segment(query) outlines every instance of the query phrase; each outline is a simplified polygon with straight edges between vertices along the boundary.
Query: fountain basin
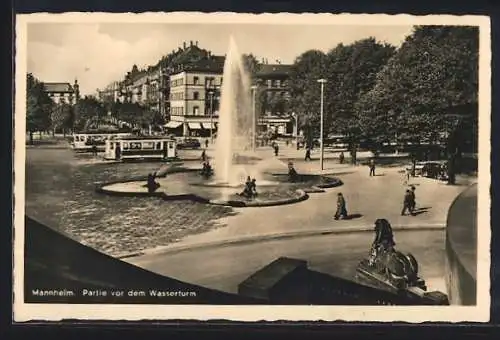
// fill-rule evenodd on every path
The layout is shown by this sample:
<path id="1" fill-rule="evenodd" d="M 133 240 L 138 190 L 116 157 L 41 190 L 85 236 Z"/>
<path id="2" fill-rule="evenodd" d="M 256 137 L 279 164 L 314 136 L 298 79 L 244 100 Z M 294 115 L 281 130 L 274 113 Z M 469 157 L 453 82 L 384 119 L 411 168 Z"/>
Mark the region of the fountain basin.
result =
<path id="1" fill-rule="evenodd" d="M 243 190 L 244 184 L 231 185 L 226 183 L 219 182 L 211 178 L 205 179 L 200 174 L 201 169 L 175 167 L 160 172 L 156 180 L 161 186 L 151 194 L 146 187 L 146 178 L 136 178 L 102 184 L 96 190 L 101 193 L 116 196 L 139 197 L 156 197 L 168 200 L 189 200 L 218 205 L 227 205 L 237 207 L 258 207 L 291 204 L 308 199 L 308 193 L 320 192 L 325 191 L 321 188 L 338 186 L 343 183 L 337 178 L 317 175 L 299 175 L 296 182 L 290 183 L 286 174 L 267 173 L 263 174 L 264 179 L 257 181 L 257 190 L 258 194 L 255 198 L 249 199 L 239 195 Z"/>

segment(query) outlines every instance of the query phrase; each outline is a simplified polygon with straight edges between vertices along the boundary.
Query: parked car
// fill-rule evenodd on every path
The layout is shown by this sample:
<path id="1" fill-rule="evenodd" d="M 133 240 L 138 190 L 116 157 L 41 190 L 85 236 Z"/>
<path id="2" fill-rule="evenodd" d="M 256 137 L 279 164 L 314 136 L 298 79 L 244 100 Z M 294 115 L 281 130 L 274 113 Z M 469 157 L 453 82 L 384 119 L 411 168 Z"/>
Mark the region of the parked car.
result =
<path id="1" fill-rule="evenodd" d="M 441 179 L 446 179 L 446 161 L 421 161 L 416 163 L 415 170 L 415 176 L 421 176 L 430 178 Z M 405 168 L 411 172 L 412 167 L 412 163 Z"/>
<path id="2" fill-rule="evenodd" d="M 200 144 L 199 140 L 192 138 L 188 138 L 183 140 L 182 140 L 177 143 L 177 148 L 180 149 L 199 149 L 201 146 L 201 142 Z"/>
<path id="3" fill-rule="evenodd" d="M 447 178 L 447 167 L 446 162 L 432 161 L 430 162 L 426 162 L 426 163 L 423 168 L 422 171 L 423 176 L 442 180 L 446 180 Z"/>

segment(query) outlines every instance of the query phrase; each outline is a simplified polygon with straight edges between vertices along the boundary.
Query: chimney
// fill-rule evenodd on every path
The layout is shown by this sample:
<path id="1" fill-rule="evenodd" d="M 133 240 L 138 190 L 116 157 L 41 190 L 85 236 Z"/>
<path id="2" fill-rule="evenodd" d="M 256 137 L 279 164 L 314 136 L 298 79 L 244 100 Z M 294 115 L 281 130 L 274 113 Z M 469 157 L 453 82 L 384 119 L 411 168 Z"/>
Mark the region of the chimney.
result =
<path id="1" fill-rule="evenodd" d="M 183 48 L 186 49 L 186 42 L 183 42 Z"/>
<path id="2" fill-rule="evenodd" d="M 198 41 L 197 42 L 196 40 L 195 45 L 198 46 Z"/>
<path id="3" fill-rule="evenodd" d="M 190 41 L 190 47 L 194 46 L 193 45 L 193 41 L 191 39 Z"/>

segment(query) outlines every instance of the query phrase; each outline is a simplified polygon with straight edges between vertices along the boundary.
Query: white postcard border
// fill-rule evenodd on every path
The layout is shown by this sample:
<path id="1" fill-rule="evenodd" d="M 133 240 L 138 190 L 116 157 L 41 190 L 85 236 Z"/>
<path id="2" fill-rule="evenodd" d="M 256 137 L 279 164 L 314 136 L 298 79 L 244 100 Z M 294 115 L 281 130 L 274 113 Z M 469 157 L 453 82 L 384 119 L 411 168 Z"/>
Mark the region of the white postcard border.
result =
<path id="1" fill-rule="evenodd" d="M 258 14 L 175 12 L 171 13 L 115 14 L 105 13 L 25 14 L 16 16 L 16 29 L 15 74 L 16 78 L 15 103 L 15 143 L 14 158 L 15 172 L 14 195 L 14 306 L 14 321 L 19 322 L 33 320 L 56 321 L 64 319 L 99 320 L 176 320 L 183 319 L 206 320 L 223 319 L 237 321 L 273 321 L 278 320 L 301 321 L 404 321 L 411 322 L 444 321 L 455 322 L 466 321 L 487 322 L 490 317 L 490 243 L 491 236 L 490 223 L 490 172 L 491 58 L 490 19 L 485 16 L 463 16 L 437 15 L 421 16 L 372 14 L 368 15 L 348 14 Z M 28 23 L 55 22 L 95 22 L 132 22 L 141 23 L 187 23 L 191 22 L 220 24 L 235 23 L 288 25 L 293 24 L 322 25 L 472 25 L 480 27 L 479 121 L 479 147 L 480 151 L 478 185 L 478 246 L 477 305 L 472 307 L 454 306 L 405 306 L 249 306 L 159 305 L 112 305 L 28 304 L 24 303 L 24 255 L 25 171 L 25 133 L 27 46 L 27 27 Z"/>

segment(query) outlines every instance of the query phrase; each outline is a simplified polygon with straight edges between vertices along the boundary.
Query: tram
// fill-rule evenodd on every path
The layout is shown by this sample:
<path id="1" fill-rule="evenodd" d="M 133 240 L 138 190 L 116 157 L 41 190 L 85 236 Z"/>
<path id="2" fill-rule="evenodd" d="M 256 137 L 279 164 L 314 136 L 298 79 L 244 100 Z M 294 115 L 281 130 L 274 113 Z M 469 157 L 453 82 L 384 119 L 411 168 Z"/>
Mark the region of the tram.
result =
<path id="1" fill-rule="evenodd" d="M 177 156 L 176 142 L 174 138 L 168 137 L 149 136 L 145 137 L 129 136 L 123 137 L 116 137 L 105 141 L 105 147 L 104 158 L 108 160 L 153 160 L 164 160 L 175 159 Z"/>
<path id="2" fill-rule="evenodd" d="M 105 151 L 105 142 L 111 138 L 131 136 L 130 133 L 99 132 L 89 132 L 87 133 L 81 133 L 73 134 L 73 139 L 71 145 L 74 151 L 78 152 L 82 152 L 91 151 L 93 146 L 95 145 L 98 151 Z"/>

